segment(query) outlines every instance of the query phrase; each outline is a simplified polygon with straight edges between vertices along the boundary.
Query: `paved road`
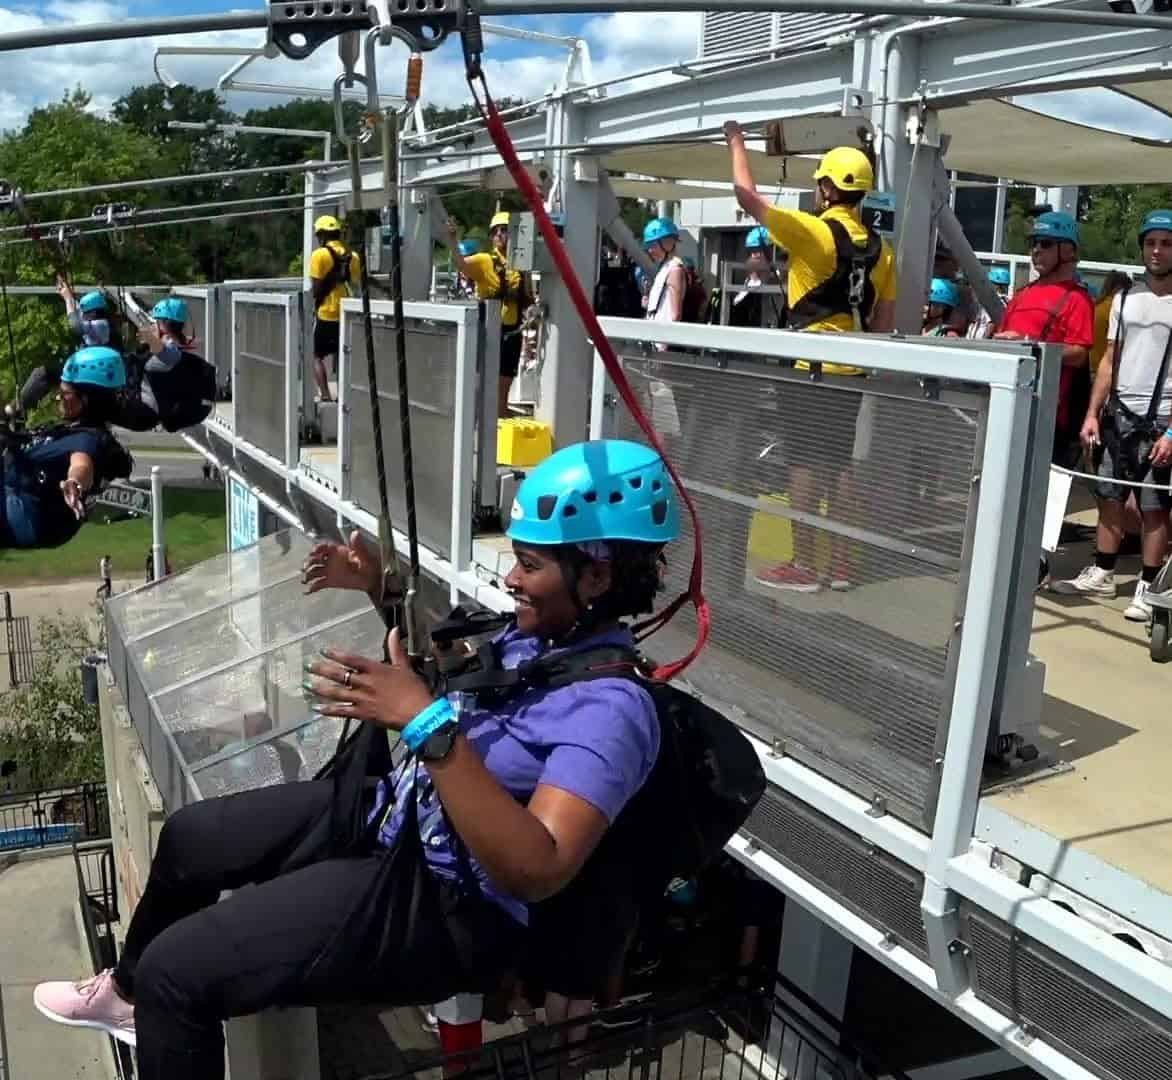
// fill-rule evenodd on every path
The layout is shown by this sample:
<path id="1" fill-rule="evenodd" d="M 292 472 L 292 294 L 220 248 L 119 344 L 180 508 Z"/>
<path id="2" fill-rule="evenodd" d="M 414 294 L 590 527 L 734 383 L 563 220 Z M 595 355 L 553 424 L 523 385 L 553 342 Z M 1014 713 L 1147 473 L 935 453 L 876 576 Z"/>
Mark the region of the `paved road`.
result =
<path id="1" fill-rule="evenodd" d="M 158 465 L 161 469 L 165 484 L 202 484 L 204 480 L 203 471 L 204 458 L 193 452 L 185 452 L 166 451 L 148 448 L 132 452 L 134 459 L 133 480 L 149 479 L 152 466 Z M 214 487 L 219 486 L 214 484 L 208 485 Z"/>

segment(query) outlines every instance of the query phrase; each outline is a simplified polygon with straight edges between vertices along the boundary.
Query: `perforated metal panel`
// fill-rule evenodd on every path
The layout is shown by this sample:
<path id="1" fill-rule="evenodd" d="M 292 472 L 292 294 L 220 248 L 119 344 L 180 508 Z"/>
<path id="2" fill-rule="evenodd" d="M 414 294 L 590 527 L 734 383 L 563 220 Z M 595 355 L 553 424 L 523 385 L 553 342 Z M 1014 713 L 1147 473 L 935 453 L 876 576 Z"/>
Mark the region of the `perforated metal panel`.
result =
<path id="1" fill-rule="evenodd" d="M 230 355 L 219 356 L 216 348 L 214 318 L 214 305 L 209 303 L 208 294 L 212 286 L 203 289 L 189 288 L 176 289 L 175 294 L 182 297 L 187 304 L 189 316 L 188 323 L 195 338 L 194 350 L 217 368 L 217 386 L 221 386 L 230 379 Z"/>
<path id="2" fill-rule="evenodd" d="M 859 839 L 855 834 L 776 787 L 770 786 L 742 830 L 782 863 L 806 879 L 826 889 L 837 900 L 863 918 L 892 935 L 902 945 L 927 960 L 927 947 L 919 908 L 924 886 L 923 875 Z"/>
<path id="3" fill-rule="evenodd" d="M 233 390 L 236 434 L 281 461 L 285 460 L 286 420 L 286 370 L 287 316 L 285 307 L 266 305 L 234 297 L 232 309 L 235 324 L 234 353 L 236 376 Z"/>
<path id="4" fill-rule="evenodd" d="M 707 57 L 721 53 L 816 45 L 838 36 L 866 17 L 861 15 L 814 13 L 706 12 L 702 19 L 700 57 Z"/>
<path id="5" fill-rule="evenodd" d="M 974 472 L 984 422 L 985 396 L 943 387 L 940 400 L 927 398 L 912 380 L 829 377 L 819 385 L 803 374 L 728 354 L 717 356 L 627 356 L 627 371 L 667 444 L 707 526 L 705 546 L 706 593 L 713 607 L 712 644 L 688 674 L 700 690 L 747 713 L 747 722 L 768 738 L 783 736 L 794 754 L 870 799 L 878 793 L 906 821 L 929 827 L 936 788 L 936 759 L 944 743 L 952 689 L 949 651 L 959 632 L 962 573 Z M 816 572 L 803 591 L 784 587 L 777 568 L 796 560 Z M 687 534 L 669 568 L 668 590 L 684 590 L 691 534 Z M 624 409 L 617 421 L 621 437 L 641 437 Z"/>
<path id="6" fill-rule="evenodd" d="M 961 910 L 966 939 L 971 947 L 974 990 L 981 1000 L 1020 1022 L 1031 1025 L 1041 1037 L 1079 1061 L 1097 1075 L 1122 1080 L 1172 1080 L 1172 1024 L 1136 1000 L 1092 978 L 1063 957 L 984 912 L 964 903 Z"/>
<path id="7" fill-rule="evenodd" d="M 454 417 L 458 332 L 454 324 L 407 319 L 407 342 L 416 499 L 420 540 L 424 545 L 448 558 L 451 547 L 451 508 L 453 477 Z M 359 319 L 347 320 L 350 355 L 350 379 L 347 399 L 351 414 L 352 498 L 363 508 L 378 515 L 380 506 L 371 418 L 364 331 Z M 401 529 L 405 511 L 404 486 L 393 332 L 385 319 L 375 320 L 375 339 L 381 419 L 392 519 Z"/>

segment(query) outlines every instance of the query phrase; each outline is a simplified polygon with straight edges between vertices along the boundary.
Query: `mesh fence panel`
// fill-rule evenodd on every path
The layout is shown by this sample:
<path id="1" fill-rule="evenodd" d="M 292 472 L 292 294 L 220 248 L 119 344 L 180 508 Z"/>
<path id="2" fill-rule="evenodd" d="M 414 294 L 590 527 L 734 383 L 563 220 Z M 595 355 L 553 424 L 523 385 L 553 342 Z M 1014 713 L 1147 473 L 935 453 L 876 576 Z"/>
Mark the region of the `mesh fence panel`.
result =
<path id="1" fill-rule="evenodd" d="M 972 483 L 984 419 L 984 397 L 946 386 L 938 399 L 927 399 L 910 380 L 829 378 L 817 383 L 798 373 L 728 354 L 712 357 L 660 354 L 626 357 L 627 371 L 693 496 L 705 527 L 705 590 L 713 609 L 712 645 L 688 674 L 698 689 L 746 713 L 746 724 L 865 796 L 884 796 L 895 812 L 916 825 L 927 826 L 935 791 L 935 762 L 951 700 L 950 643 L 956 633 Z M 668 594 L 685 589 L 692 538 L 688 523 L 668 572 Z M 685 636 L 695 630 L 689 613 L 682 613 L 652 648 L 657 656 L 686 648 Z M 618 421 L 620 437 L 641 437 L 624 409 Z"/>
<path id="2" fill-rule="evenodd" d="M 285 460 L 286 350 L 286 309 L 282 306 L 271 306 L 240 299 L 233 302 L 235 326 L 235 357 L 237 380 L 234 390 L 236 434 L 281 461 Z"/>
<path id="3" fill-rule="evenodd" d="M 407 319 L 407 348 L 417 510 L 421 543 L 446 557 L 450 555 L 457 345 L 457 329 L 454 325 L 417 319 Z M 351 415 L 352 496 L 356 504 L 378 515 L 380 506 L 369 400 L 364 330 L 360 319 L 349 320 L 350 380 L 347 399 Z M 393 331 L 385 320 L 374 324 L 382 430 L 393 522 L 401 527 L 405 511 L 398 396 L 396 387 Z"/>

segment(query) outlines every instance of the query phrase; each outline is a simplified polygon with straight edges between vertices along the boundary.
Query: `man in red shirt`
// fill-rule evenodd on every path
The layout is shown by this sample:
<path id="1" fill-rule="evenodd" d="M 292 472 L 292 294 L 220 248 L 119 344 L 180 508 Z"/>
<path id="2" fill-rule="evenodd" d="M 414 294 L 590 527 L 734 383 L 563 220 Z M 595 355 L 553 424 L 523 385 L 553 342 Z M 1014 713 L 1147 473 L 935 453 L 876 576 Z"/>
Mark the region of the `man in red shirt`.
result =
<path id="1" fill-rule="evenodd" d="M 1077 275 L 1079 228 L 1073 217 L 1061 212 L 1046 212 L 1035 218 L 1029 237 L 1032 264 L 1039 277 L 1012 297 L 994 337 L 1009 340 L 1026 340 L 1064 345 L 1052 461 L 1068 467 L 1076 463 L 1079 451 L 1078 432 L 1088 404 L 1090 391 L 1089 358 L 1094 339 L 1094 311 L 1092 299 Z"/>

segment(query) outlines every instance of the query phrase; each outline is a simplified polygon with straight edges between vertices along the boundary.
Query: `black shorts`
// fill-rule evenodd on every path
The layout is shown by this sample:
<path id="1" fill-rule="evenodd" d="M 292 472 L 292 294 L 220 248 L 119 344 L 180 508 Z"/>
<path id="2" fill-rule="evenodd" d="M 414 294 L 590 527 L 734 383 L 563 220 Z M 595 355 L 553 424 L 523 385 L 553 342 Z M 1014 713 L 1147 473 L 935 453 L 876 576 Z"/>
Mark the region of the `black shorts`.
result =
<path id="1" fill-rule="evenodd" d="M 323 319 L 319 317 L 315 322 L 313 334 L 313 352 L 315 357 L 337 356 L 340 349 L 340 323 L 336 321 Z"/>
<path id="2" fill-rule="evenodd" d="M 518 328 L 502 329 L 500 347 L 500 376 L 514 378 L 518 374 L 523 341 L 523 332 Z"/>
<path id="3" fill-rule="evenodd" d="M 831 487 L 853 460 L 867 456 L 867 448 L 860 449 L 860 443 L 870 444 L 870 409 L 861 426 L 860 419 L 864 397 L 862 393 L 812 382 L 780 381 L 772 384 L 772 400 L 776 407 L 774 433 L 776 440 L 771 458 L 784 463 L 788 470 L 798 467 L 811 469 L 823 487 Z"/>
<path id="4" fill-rule="evenodd" d="M 1139 431 L 1142 421 L 1119 412 L 1104 417 L 1101 423 L 1102 443 L 1098 451 L 1096 471 L 1100 479 L 1094 486 L 1095 495 L 1102 500 L 1124 502 L 1134 490 L 1139 510 L 1150 512 L 1167 512 L 1172 506 L 1172 491 L 1149 488 L 1132 488 L 1116 481 L 1163 485 L 1172 485 L 1172 469 L 1153 467 L 1149 459 L 1154 442 L 1168 426 L 1169 420 L 1160 418 L 1152 435 L 1141 435 Z"/>

